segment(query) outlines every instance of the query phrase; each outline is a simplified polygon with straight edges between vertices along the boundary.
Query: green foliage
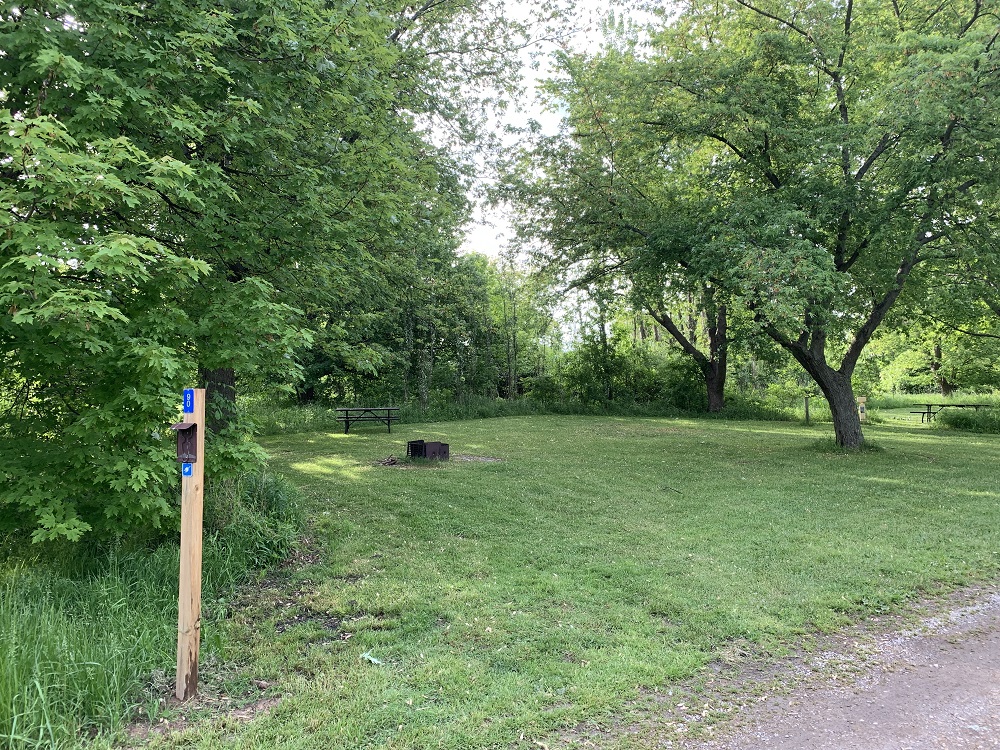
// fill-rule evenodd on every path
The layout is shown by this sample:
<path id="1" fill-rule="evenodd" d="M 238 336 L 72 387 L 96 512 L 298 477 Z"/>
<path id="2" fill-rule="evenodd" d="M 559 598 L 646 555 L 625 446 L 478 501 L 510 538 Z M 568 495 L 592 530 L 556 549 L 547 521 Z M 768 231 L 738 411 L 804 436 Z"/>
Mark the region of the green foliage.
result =
<path id="1" fill-rule="evenodd" d="M 150 157 L 120 139 L 95 144 L 87 155 L 74 154 L 75 141 L 58 121 L 50 117 L 16 119 L 9 110 L 3 116 L 1 146 L 22 177 L 0 185 L 4 204 L 17 207 L 0 218 L 0 317 L 0 386 L 6 394 L 0 415 L 0 504 L 12 510 L 3 516 L 41 540 L 64 536 L 74 540 L 93 527 L 126 526 L 137 521 L 156 524 L 169 514 L 165 499 L 170 484 L 167 451 L 157 434 L 177 397 L 184 375 L 177 331 L 159 324 L 160 301 L 187 293 L 208 268 L 204 263 L 181 257 L 154 241 L 64 217 L 68 207 L 74 215 L 97 216 L 114 206 L 142 201 L 152 192 L 146 185 L 130 186 L 119 176 L 122 171 L 153 169 Z M 161 189 L 186 177 L 188 172 L 175 161 L 161 161 L 155 181 Z"/>
<path id="2" fill-rule="evenodd" d="M 1000 405 L 995 404 L 990 408 L 977 410 L 967 409 L 944 409 L 935 417 L 934 425 L 938 427 L 961 430 L 970 432 L 986 434 L 1000 434 Z M 978 399 L 975 403 L 981 403 L 982 399 Z"/>
<path id="3" fill-rule="evenodd" d="M 703 415 L 707 418 L 729 420 L 752 421 L 788 421 L 802 417 L 801 410 L 790 408 L 786 402 L 779 402 L 768 399 L 758 399 L 747 395 L 736 393 L 727 398 L 726 406 L 721 412 Z M 819 409 L 811 410 L 810 419 L 814 422 L 829 421 L 829 411 L 825 411 L 825 420 L 823 416 L 824 409 L 821 404 Z"/>
<path id="4" fill-rule="evenodd" d="M 440 234 L 440 227 L 456 219 L 460 207 L 441 205 L 441 217 L 433 225 L 436 241 L 416 242 L 412 252 L 396 257 L 396 263 L 385 269 L 391 287 L 375 308 L 360 311 L 341 328 L 333 311 L 327 310 L 316 334 L 317 345 L 304 356 L 306 376 L 296 391 L 299 402 L 354 405 L 417 404 L 421 410 L 439 412 L 449 400 L 457 411 L 501 396 L 513 400 L 525 392 L 530 378 L 543 376 L 558 356 L 560 340 L 549 293 L 508 263 L 499 263 L 477 254 L 459 255 L 456 238 Z M 348 342 L 354 336 L 362 343 L 356 347 Z"/>
<path id="5" fill-rule="evenodd" d="M 829 397 L 838 443 L 857 446 L 864 439 L 853 407 L 852 378 L 862 353 L 908 284 L 926 284 L 946 269 L 958 280 L 972 264 L 982 282 L 995 257 L 997 172 L 987 166 L 1000 149 L 993 17 L 988 4 L 967 0 L 942 5 L 922 0 L 903 6 L 822 1 L 804 13 L 800 3 L 694 2 L 673 13 L 651 4 L 656 19 L 645 42 L 611 36 L 599 55 L 561 55 L 546 94 L 567 115 L 560 134 L 539 138 L 515 166 L 512 193 L 522 201 L 528 233 L 556 239 L 552 261 L 587 258 L 591 277 L 612 273 L 635 283 L 640 292 L 659 286 L 669 290 L 720 287 L 752 313 L 761 331 L 789 351 Z"/>
<path id="6" fill-rule="evenodd" d="M 78 747 L 83 736 L 114 736 L 137 711 L 153 722 L 163 710 L 166 686 L 175 661 L 178 552 L 176 544 L 164 544 L 143 550 L 135 541 L 106 548 L 49 544 L 26 552 L 15 536 L 0 536 L 0 743 L 12 750 Z M 227 616 L 226 600 L 234 588 L 286 557 L 303 523 L 298 493 L 280 478 L 262 473 L 214 483 L 206 496 L 203 590 L 203 652 L 209 657 L 221 649 L 221 623 Z"/>
<path id="7" fill-rule="evenodd" d="M 399 43 L 417 17 L 403 21 L 397 8 L 306 0 L 268 4 L 176 2 L 164 4 L 48 1 L 1 10 L 4 31 L 0 92 L 5 108 L 0 125 L 0 198 L 8 208 L 0 218 L 0 476 L 4 520 L 39 540 L 170 524 L 177 473 L 168 458 L 164 428 L 174 419 L 179 391 L 200 373 L 221 368 L 237 374 L 242 387 L 285 383 L 299 371 L 293 353 L 310 340 L 304 316 L 362 293 L 374 294 L 383 281 L 369 269 L 415 232 L 453 236 L 455 223 L 437 222 L 434 205 L 456 203 L 462 187 L 416 129 L 413 114 L 423 98 L 418 78 L 430 69 L 418 46 Z M 237 425 L 210 438 L 218 462 L 207 467 L 218 477 L 248 466 L 254 457 Z M 441 23 L 469 11 L 465 6 L 438 10 Z M 453 182 L 442 202 L 434 198 L 447 178 Z"/>
<path id="8" fill-rule="evenodd" d="M 222 592 L 231 590 L 244 581 L 274 566 L 289 555 L 305 522 L 301 499 L 298 491 L 280 476 L 263 472 L 259 474 L 243 474 L 214 483 L 206 488 L 205 516 L 204 520 L 206 584 L 210 591 Z"/>

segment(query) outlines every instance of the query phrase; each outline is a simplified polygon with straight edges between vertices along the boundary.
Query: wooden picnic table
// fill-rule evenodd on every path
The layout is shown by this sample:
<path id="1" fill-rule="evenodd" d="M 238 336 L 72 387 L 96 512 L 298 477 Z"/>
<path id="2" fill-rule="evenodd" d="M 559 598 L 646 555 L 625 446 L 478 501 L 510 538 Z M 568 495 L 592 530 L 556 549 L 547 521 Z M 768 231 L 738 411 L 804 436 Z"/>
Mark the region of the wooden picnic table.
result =
<path id="1" fill-rule="evenodd" d="M 348 434 L 351 425 L 357 422 L 379 422 L 385 424 L 391 435 L 391 423 L 399 421 L 399 407 L 346 407 L 336 408 L 337 420 L 344 422 L 344 433 Z"/>
<path id="2" fill-rule="evenodd" d="M 921 423 L 932 421 L 941 410 L 948 407 L 963 408 L 972 408 L 977 411 L 981 408 L 988 408 L 994 406 L 991 404 L 967 404 L 949 403 L 945 404 L 937 403 L 929 403 L 920 405 L 924 407 L 922 411 L 910 411 L 911 414 L 921 414 Z"/>

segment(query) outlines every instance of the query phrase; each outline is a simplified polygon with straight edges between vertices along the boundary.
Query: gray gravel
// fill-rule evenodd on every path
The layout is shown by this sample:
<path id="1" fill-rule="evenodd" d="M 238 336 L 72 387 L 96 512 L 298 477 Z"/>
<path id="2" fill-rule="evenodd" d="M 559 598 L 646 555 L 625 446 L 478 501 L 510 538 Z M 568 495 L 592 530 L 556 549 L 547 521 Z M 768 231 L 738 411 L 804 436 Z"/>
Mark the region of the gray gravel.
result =
<path id="1" fill-rule="evenodd" d="M 859 658 L 861 662 L 849 681 L 830 684 L 818 669 L 815 679 L 804 679 L 787 694 L 775 694 L 736 710 L 731 720 L 716 725 L 712 739 L 687 739 L 668 732 L 654 746 L 694 750 L 916 750 L 943 748 L 958 750 L 1000 748 L 1000 592 L 993 588 L 964 595 L 950 607 L 924 618 L 917 626 L 901 631 L 872 632 L 844 640 L 842 647 L 821 657 L 834 662 Z"/>

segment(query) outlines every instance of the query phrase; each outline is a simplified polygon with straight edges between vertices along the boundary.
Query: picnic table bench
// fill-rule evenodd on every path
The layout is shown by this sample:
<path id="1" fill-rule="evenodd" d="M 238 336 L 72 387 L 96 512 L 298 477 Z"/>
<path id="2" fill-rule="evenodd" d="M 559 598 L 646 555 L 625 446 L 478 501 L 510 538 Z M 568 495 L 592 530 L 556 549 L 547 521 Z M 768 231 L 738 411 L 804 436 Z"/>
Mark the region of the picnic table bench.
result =
<path id="1" fill-rule="evenodd" d="M 911 414 L 921 414 L 921 423 L 933 421 L 936 415 L 943 409 L 947 407 L 964 408 L 972 408 L 977 411 L 981 408 L 990 408 L 993 404 L 957 404 L 953 403 L 943 404 L 921 404 L 924 408 L 919 411 L 910 411 Z"/>
<path id="2" fill-rule="evenodd" d="M 399 407 L 343 407 L 335 409 L 338 421 L 343 421 L 345 434 L 349 433 L 350 426 L 357 422 L 379 422 L 385 424 L 391 435 L 391 423 L 399 421 Z"/>

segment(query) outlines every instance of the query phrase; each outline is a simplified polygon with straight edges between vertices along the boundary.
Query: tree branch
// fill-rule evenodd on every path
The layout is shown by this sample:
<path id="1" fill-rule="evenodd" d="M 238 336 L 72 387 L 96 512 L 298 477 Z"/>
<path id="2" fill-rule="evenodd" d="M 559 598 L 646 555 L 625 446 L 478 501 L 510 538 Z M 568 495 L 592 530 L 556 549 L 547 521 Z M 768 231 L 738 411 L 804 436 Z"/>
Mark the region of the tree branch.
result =
<path id="1" fill-rule="evenodd" d="M 924 315 L 930 319 L 956 332 L 973 337 L 979 338 L 1000 339 L 1000 335 L 966 330 L 937 317 L 931 314 L 925 312 Z M 983 301 L 997 314 L 1000 315 L 1000 307 L 994 308 L 987 299 Z"/>
<path id="2" fill-rule="evenodd" d="M 748 9 L 757 14 L 768 18 L 780 24 L 785 26 L 809 41 L 818 48 L 816 41 L 810 33 L 793 22 L 759 8 L 746 0 L 735 0 L 738 4 Z"/>
<path id="3" fill-rule="evenodd" d="M 666 329 L 688 355 L 695 359 L 701 369 L 710 371 L 713 367 L 707 356 L 694 345 L 677 326 L 669 315 L 661 308 L 652 306 L 647 303 L 646 307 L 651 316 L 662 326 Z"/>
<path id="4" fill-rule="evenodd" d="M 755 166 L 753 160 L 722 135 L 715 133 L 706 133 L 707 137 L 722 143 L 732 150 L 743 162 L 751 166 Z M 762 167 L 761 172 L 772 186 L 776 189 L 780 189 L 782 185 L 780 178 L 770 169 L 766 167 Z"/>
<path id="5" fill-rule="evenodd" d="M 964 24 L 959 34 L 959 38 L 962 38 L 972 27 L 981 16 L 983 7 L 982 0 L 975 0 L 975 3 L 972 15 L 966 24 Z"/>
<path id="6" fill-rule="evenodd" d="M 864 347 L 868 344 L 876 329 L 880 325 L 899 296 L 911 272 L 920 260 L 918 253 L 921 246 L 918 242 L 918 238 L 914 238 L 914 247 L 911 251 L 902 261 L 896 273 L 893 284 L 880 301 L 875 304 L 867 319 L 858 330 L 842 361 L 841 370 L 847 369 L 846 375 L 853 370 Z"/>
<path id="7" fill-rule="evenodd" d="M 900 140 L 898 135 L 886 132 L 882 137 L 873 151 L 854 175 L 854 181 L 857 182 L 864 178 L 864 177 L 881 155 Z"/>
<path id="8" fill-rule="evenodd" d="M 447 0 L 425 0 L 427 1 L 409 16 L 402 14 L 403 18 L 400 24 L 389 36 L 389 41 L 395 43 L 422 17 L 438 6 L 446 4 Z"/>

